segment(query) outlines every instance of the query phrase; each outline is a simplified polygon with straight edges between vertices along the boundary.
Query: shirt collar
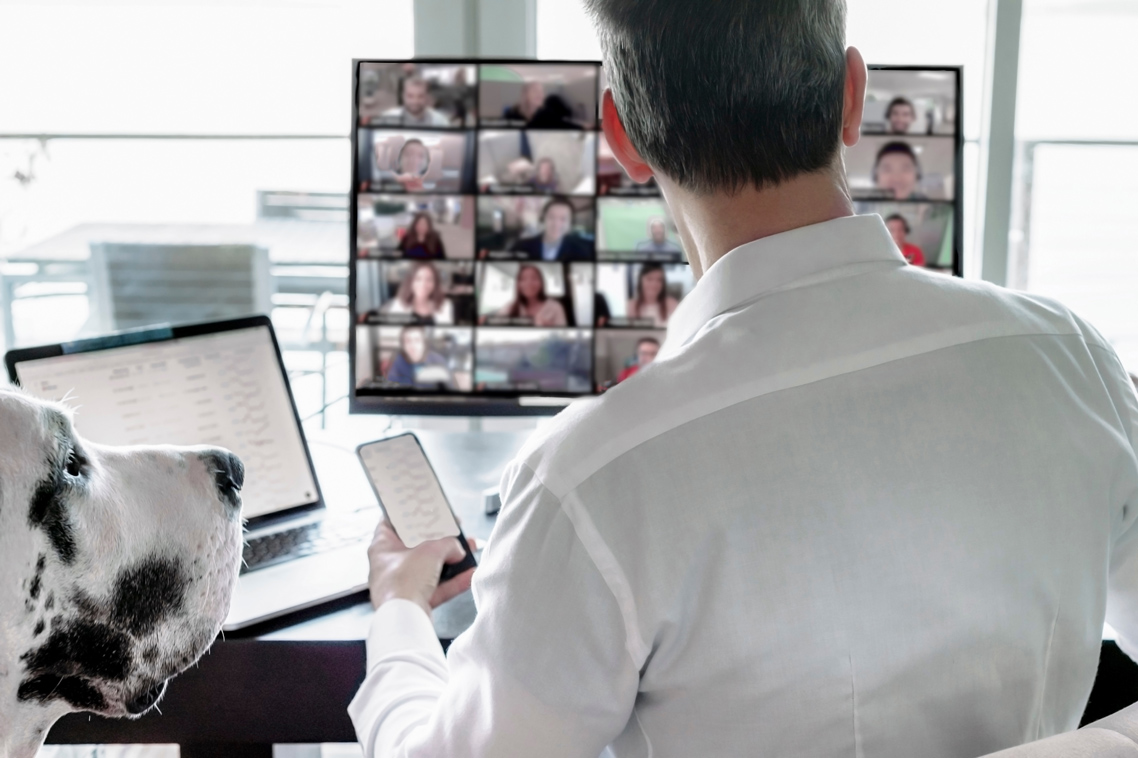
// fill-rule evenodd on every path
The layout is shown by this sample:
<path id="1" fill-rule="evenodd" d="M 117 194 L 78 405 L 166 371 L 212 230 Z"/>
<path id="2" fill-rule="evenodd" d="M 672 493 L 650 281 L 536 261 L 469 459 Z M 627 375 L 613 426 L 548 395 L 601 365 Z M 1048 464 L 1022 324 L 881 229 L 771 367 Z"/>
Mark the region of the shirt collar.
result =
<path id="1" fill-rule="evenodd" d="M 878 214 L 844 217 L 795 229 L 749 242 L 730 251 L 707 270 L 690 293 L 684 298 L 669 319 L 667 338 L 660 357 L 673 354 L 689 341 L 712 318 L 763 294 L 788 285 L 795 281 L 854 264 L 879 262 L 907 265 Z"/>

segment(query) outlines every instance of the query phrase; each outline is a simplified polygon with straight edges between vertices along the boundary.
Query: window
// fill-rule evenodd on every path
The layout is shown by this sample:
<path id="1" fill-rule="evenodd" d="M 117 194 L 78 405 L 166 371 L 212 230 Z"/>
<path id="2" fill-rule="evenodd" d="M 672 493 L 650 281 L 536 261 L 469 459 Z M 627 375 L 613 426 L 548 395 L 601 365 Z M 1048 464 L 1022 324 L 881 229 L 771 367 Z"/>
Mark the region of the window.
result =
<path id="1" fill-rule="evenodd" d="M 1138 104 L 1130 94 L 1138 89 L 1138 77 L 1128 52 L 1138 31 L 1138 5 L 1131 2 L 1104 0 L 1024 0 L 1017 105 L 1017 157 L 1016 214 L 1013 220 L 1009 285 L 1056 298 L 1094 325 L 1113 344 L 1129 371 L 1138 373 L 1138 228 L 1134 223 L 1138 201 Z"/>
<path id="2" fill-rule="evenodd" d="M 257 243 L 268 247 L 273 283 L 273 320 L 284 345 L 301 415 L 309 415 L 344 394 L 347 383 L 347 194 L 350 182 L 351 58 L 413 56 L 413 0 L 326 0 L 112 3 L 98 0 L 81 4 L 0 3 L 0 211 L 0 349 L 81 337 L 92 325 L 90 243 L 103 242 L 203 244 Z"/>

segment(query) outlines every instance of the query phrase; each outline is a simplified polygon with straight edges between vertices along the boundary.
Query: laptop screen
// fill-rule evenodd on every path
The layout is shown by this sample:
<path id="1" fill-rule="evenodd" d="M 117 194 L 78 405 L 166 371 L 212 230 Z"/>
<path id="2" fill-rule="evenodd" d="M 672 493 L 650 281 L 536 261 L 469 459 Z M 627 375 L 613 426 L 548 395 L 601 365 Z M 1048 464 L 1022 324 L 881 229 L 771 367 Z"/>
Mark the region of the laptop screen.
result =
<path id="1" fill-rule="evenodd" d="M 307 454 L 270 331 L 263 326 L 21 361 L 15 368 L 20 385 L 30 394 L 49 400 L 66 400 L 75 409 L 75 426 L 81 435 L 92 442 L 111 445 L 213 445 L 227 448 L 240 456 L 246 467 L 243 516 L 253 518 L 316 502 L 318 495 Z"/>

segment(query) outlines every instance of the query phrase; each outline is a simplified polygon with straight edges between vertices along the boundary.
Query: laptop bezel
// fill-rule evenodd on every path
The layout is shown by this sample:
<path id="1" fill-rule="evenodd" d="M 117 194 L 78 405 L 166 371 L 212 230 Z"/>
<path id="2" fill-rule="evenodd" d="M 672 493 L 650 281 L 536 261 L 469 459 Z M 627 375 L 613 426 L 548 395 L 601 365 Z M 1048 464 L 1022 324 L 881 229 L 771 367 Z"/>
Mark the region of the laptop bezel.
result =
<path id="1" fill-rule="evenodd" d="M 319 481 L 284 363 L 282 353 L 270 318 L 264 314 L 227 320 L 174 325 L 158 325 L 116 332 L 103 336 L 50 345 L 11 349 L 5 353 L 5 363 L 10 381 L 15 386 L 21 386 L 16 367 L 23 362 L 74 354 L 99 352 L 122 347 L 171 341 L 176 339 L 210 335 L 252 328 L 266 327 L 272 343 L 280 372 L 317 497 L 313 501 L 248 519 L 245 527 L 250 531 L 293 519 L 301 515 L 325 509 L 325 505 Z"/>

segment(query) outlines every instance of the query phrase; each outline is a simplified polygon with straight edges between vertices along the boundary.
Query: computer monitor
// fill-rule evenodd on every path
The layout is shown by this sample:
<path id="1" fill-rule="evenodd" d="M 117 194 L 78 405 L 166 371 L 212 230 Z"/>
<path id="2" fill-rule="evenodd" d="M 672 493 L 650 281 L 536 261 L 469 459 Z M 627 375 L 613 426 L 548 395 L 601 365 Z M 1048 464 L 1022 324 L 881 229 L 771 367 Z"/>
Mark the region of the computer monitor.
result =
<path id="1" fill-rule="evenodd" d="M 651 360 L 664 339 L 670 315 L 695 284 L 667 206 L 654 183 L 635 184 L 618 165 L 600 129 L 599 103 L 605 76 L 598 62 L 461 60 L 355 61 L 354 65 L 353 186 L 351 201 L 351 412 L 482 415 L 551 414 L 573 398 L 603 392 Z M 880 213 L 910 263 L 961 275 L 961 173 L 960 68 L 871 66 L 862 139 L 845 157 L 857 213 Z"/>

